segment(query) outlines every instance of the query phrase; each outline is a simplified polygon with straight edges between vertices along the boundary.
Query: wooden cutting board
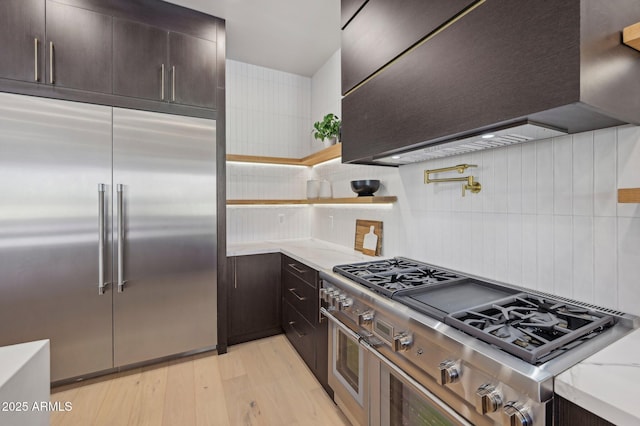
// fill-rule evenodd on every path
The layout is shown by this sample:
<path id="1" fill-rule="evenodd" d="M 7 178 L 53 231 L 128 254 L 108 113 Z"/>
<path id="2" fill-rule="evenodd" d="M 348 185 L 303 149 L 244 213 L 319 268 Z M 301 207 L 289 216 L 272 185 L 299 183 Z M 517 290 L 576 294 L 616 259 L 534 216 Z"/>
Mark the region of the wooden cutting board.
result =
<path id="1" fill-rule="evenodd" d="M 383 230 L 383 223 L 384 222 L 358 219 L 356 221 L 356 227 L 354 249 L 370 256 L 379 256 L 381 253 Z"/>

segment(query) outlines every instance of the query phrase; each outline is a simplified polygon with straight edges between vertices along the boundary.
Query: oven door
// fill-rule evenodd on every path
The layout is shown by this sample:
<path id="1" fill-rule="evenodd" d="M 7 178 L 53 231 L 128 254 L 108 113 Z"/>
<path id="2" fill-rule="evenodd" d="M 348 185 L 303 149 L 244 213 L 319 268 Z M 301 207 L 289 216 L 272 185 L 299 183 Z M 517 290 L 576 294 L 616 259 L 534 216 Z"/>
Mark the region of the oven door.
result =
<path id="1" fill-rule="evenodd" d="M 375 389 L 371 396 L 371 426 L 382 426 L 425 425 L 444 426 L 457 425 L 472 426 L 472 424 L 423 386 L 391 362 L 382 354 L 367 344 L 363 343 L 368 349 L 370 356 L 370 370 L 371 388 Z"/>
<path id="2" fill-rule="evenodd" d="M 365 426 L 369 424 L 368 416 L 369 404 L 369 383 L 368 378 L 369 364 L 369 354 L 367 348 L 360 343 L 360 336 L 348 328 L 326 310 L 322 309 L 324 315 L 330 318 L 328 343 L 329 349 L 328 382 L 334 393 L 334 400 L 352 424 Z"/>

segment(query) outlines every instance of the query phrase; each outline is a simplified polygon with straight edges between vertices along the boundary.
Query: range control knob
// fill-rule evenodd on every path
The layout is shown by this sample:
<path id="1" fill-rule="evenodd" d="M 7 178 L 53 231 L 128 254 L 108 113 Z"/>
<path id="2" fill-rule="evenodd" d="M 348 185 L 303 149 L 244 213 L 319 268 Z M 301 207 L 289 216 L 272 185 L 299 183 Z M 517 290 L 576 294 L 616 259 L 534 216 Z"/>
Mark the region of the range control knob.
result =
<path id="1" fill-rule="evenodd" d="M 330 306 L 335 307 L 336 305 L 337 299 L 339 296 L 339 291 L 334 289 L 335 290 L 330 290 L 328 293 L 328 299 L 327 301 Z"/>
<path id="2" fill-rule="evenodd" d="M 339 303 L 339 307 L 338 305 L 339 310 L 343 310 L 352 306 L 353 304 L 353 299 L 351 298 L 349 298 L 343 295 L 344 296 L 340 296 Z"/>
<path id="3" fill-rule="evenodd" d="M 404 333 L 394 336 L 394 351 L 404 351 L 408 350 L 411 346 L 413 342 L 412 335 Z"/>
<path id="4" fill-rule="evenodd" d="M 475 407 L 477 412 L 483 415 L 487 413 L 495 412 L 500 407 L 502 403 L 502 399 L 500 395 L 493 385 L 489 384 L 484 384 L 478 388 L 475 394 Z"/>
<path id="5" fill-rule="evenodd" d="M 373 311 L 366 311 L 358 315 L 358 324 L 361 325 L 367 325 L 372 323 L 374 316 L 374 315 Z"/>
<path id="6" fill-rule="evenodd" d="M 440 373 L 439 382 L 442 385 L 444 385 L 457 382 L 459 378 L 459 374 L 458 369 L 454 361 L 447 360 L 440 363 L 439 366 Z"/>
<path id="7" fill-rule="evenodd" d="M 320 288 L 319 293 L 319 298 L 323 300 L 325 302 L 327 302 L 327 294 L 329 290 L 328 289 L 329 288 L 324 288 Z"/>
<path id="8" fill-rule="evenodd" d="M 505 426 L 533 426 L 533 421 L 528 410 L 522 405 L 515 401 L 510 401 L 505 404 L 504 409 L 504 413 L 506 417 Z"/>

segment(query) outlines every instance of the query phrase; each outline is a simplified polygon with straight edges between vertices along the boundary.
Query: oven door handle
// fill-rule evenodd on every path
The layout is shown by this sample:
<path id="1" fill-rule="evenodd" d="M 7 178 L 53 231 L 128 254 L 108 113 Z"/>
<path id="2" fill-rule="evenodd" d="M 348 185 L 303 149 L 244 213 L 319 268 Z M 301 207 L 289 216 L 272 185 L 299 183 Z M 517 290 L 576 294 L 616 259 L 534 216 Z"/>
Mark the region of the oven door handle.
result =
<path id="1" fill-rule="evenodd" d="M 361 342 L 361 336 L 354 332 L 346 326 L 335 317 L 327 310 L 323 307 L 319 309 L 323 315 L 324 315 L 337 326 L 346 334 L 350 337 L 357 342 Z"/>
<path id="2" fill-rule="evenodd" d="M 386 357 L 365 341 L 359 342 L 363 346 L 382 363 L 414 388 L 439 408 L 462 425 L 467 426 L 473 426 L 473 424 L 469 422 L 446 404 L 430 391 L 414 379 L 408 375 L 401 369 L 386 358 Z"/>

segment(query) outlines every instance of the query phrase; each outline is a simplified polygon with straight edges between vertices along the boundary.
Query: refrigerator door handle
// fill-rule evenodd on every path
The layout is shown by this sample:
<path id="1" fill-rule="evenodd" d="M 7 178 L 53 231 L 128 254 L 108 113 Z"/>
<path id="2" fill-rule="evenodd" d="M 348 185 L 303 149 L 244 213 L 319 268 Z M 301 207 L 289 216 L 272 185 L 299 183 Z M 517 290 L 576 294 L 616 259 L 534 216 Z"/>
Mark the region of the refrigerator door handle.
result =
<path id="1" fill-rule="evenodd" d="M 126 281 L 124 279 L 123 250 L 124 250 L 124 223 L 123 192 L 123 184 L 117 184 L 117 257 L 118 291 L 119 293 L 123 292 Z"/>
<path id="2" fill-rule="evenodd" d="M 98 295 L 104 295 L 107 284 L 105 281 L 104 254 L 104 248 L 105 240 L 104 242 L 105 230 L 105 217 L 104 210 L 105 184 L 98 184 L 98 207 L 99 211 L 98 218 L 98 234 L 99 232 L 98 244 Z"/>

